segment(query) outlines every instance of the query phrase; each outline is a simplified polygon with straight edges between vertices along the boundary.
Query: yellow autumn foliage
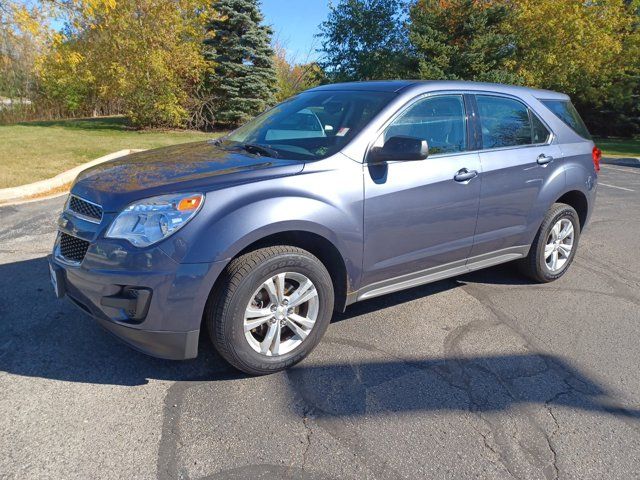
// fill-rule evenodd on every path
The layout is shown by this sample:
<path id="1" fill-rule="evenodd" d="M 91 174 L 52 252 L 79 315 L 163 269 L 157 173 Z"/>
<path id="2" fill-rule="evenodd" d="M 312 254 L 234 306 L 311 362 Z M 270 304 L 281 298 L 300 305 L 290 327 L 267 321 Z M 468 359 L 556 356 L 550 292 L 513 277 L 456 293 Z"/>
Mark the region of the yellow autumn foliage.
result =
<path id="1" fill-rule="evenodd" d="M 51 50 L 44 55 L 39 63 L 39 75 L 46 95 L 64 101 L 70 110 L 85 111 L 110 106 L 126 113 L 134 126 L 178 127 L 183 125 L 187 117 L 186 107 L 190 94 L 200 82 L 206 66 L 200 51 L 203 35 L 200 12 L 208 6 L 199 0 L 74 0 L 74 10 L 68 21 L 74 31 L 53 43 Z"/>
<path id="2" fill-rule="evenodd" d="M 638 10 L 638 0 L 628 3 L 624 0 L 600 0 L 596 2 L 586 2 L 582 0 L 515 0 L 511 3 L 514 13 L 508 28 L 519 38 L 517 54 L 510 61 L 510 66 L 522 79 L 524 84 L 562 91 L 594 103 L 601 103 L 605 101 L 613 84 L 639 71 L 639 59 L 640 33 L 637 28 L 638 16 L 633 14 Z"/>

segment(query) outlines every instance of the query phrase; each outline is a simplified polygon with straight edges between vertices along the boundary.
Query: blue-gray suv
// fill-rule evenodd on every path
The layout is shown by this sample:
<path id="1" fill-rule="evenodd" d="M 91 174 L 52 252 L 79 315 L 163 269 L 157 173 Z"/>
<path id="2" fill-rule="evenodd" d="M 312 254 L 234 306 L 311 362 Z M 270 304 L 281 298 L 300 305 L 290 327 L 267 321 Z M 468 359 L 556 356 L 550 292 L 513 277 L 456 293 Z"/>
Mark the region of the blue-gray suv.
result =
<path id="1" fill-rule="evenodd" d="M 265 374 L 286 368 L 306 357 L 322 338 L 334 313 L 353 303 L 516 259 L 524 273 L 539 282 L 549 282 L 565 274 L 575 255 L 579 238 L 594 208 L 600 153 L 566 94 L 502 85 L 446 81 L 388 81 L 328 85 L 306 91 L 274 107 L 221 139 L 137 153 L 87 169 L 78 176 L 59 220 L 59 231 L 50 260 L 51 277 L 58 297 L 66 296 L 110 331 L 140 351 L 167 359 L 195 358 L 203 324 L 219 353 L 235 367 L 252 374 Z"/>

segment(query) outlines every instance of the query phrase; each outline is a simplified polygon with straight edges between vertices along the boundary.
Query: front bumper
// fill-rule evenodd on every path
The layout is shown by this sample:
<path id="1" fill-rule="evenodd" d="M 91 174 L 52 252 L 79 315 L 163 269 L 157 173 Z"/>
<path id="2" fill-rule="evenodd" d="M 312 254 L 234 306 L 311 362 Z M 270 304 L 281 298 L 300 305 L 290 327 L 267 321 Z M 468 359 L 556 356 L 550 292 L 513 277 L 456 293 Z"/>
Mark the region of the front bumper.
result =
<path id="1" fill-rule="evenodd" d="M 158 247 L 142 249 L 131 246 L 126 241 L 107 239 L 102 236 L 100 226 L 85 224 L 83 220 L 63 213 L 59 226 L 59 234 L 49 259 L 52 280 L 60 297 L 65 296 L 86 313 L 95 318 L 106 329 L 137 350 L 153 356 L 168 359 L 187 359 L 196 357 L 202 317 L 211 288 L 224 266 L 224 262 L 193 264 L 179 264 Z M 89 246 L 83 259 L 79 262 L 70 262 L 60 254 L 60 237 L 63 233 L 87 241 Z"/>
<path id="2" fill-rule="evenodd" d="M 149 305 L 149 311 L 143 320 L 128 320 L 125 309 L 105 305 L 102 299 L 113 296 L 112 292 L 119 287 L 114 282 L 126 281 L 128 285 L 139 283 L 141 279 L 135 276 L 125 279 L 121 274 L 116 278 L 108 275 L 82 271 L 80 267 L 72 267 L 62 264 L 51 255 L 48 258 L 52 275 L 52 284 L 55 275 L 56 293 L 59 297 L 66 297 L 75 305 L 98 321 L 105 329 L 140 352 L 159 358 L 178 360 L 197 358 L 200 325 L 206 299 L 192 298 L 193 304 L 192 308 L 184 308 L 183 299 L 171 298 L 164 298 L 160 295 L 152 295 Z M 199 278 L 204 282 L 207 278 L 206 273 L 213 273 L 211 269 Z M 159 314 L 162 310 L 173 314 Z M 175 286 L 175 280 L 170 282 Z"/>

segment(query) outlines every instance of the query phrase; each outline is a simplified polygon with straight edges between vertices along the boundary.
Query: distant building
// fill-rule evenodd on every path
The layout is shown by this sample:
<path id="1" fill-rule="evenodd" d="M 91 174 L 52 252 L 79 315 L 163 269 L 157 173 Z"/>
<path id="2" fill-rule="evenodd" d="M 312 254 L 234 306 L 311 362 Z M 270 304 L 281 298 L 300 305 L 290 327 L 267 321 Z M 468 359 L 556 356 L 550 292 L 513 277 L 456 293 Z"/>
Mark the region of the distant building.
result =
<path id="1" fill-rule="evenodd" d="M 31 105 L 32 101 L 28 99 L 24 98 L 12 98 L 4 97 L 0 96 L 0 109 L 8 109 L 18 105 Z"/>

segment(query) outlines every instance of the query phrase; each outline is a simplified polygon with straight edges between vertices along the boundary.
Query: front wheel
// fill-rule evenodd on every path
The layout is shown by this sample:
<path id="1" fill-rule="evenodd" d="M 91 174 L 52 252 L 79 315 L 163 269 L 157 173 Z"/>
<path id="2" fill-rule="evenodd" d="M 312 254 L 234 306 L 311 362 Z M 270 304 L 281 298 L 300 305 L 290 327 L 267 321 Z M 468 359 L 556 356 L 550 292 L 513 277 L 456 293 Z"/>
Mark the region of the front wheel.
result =
<path id="1" fill-rule="evenodd" d="M 548 211 L 532 244 L 528 256 L 520 262 L 522 273 L 539 282 L 551 282 L 561 277 L 567 271 L 575 256 L 580 235 L 580 226 L 578 214 L 571 206 L 557 202 Z"/>
<path id="2" fill-rule="evenodd" d="M 257 375 L 272 373 L 285 369 L 306 357 L 319 342 L 330 322 L 333 309 L 334 295 L 331 277 L 322 262 L 305 250 L 289 246 L 275 246 L 252 251 L 233 260 L 225 270 L 220 287 L 214 292 L 205 312 L 205 318 L 213 344 L 221 355 L 236 368 L 250 374 Z"/>

